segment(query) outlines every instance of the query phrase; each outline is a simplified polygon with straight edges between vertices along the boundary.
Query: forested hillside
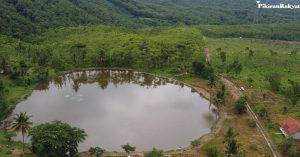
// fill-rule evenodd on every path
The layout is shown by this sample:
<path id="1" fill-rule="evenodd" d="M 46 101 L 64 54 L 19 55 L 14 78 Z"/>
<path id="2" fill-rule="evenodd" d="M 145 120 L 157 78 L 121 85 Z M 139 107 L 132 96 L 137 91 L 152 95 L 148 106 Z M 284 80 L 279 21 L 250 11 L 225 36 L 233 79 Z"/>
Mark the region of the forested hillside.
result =
<path id="1" fill-rule="evenodd" d="M 0 33 L 20 38 L 33 33 L 38 33 L 44 31 L 50 27 L 69 26 L 87 24 L 93 24 L 97 23 L 131 27 L 166 25 L 183 24 L 187 25 L 202 24 L 242 24 L 265 23 L 291 23 L 300 21 L 300 14 L 299 10 L 281 9 L 282 10 L 272 9 L 257 9 L 255 0 L 241 0 L 239 1 L 233 0 L 226 1 L 220 0 L 133 0 L 47 0 L 0 0 Z"/>

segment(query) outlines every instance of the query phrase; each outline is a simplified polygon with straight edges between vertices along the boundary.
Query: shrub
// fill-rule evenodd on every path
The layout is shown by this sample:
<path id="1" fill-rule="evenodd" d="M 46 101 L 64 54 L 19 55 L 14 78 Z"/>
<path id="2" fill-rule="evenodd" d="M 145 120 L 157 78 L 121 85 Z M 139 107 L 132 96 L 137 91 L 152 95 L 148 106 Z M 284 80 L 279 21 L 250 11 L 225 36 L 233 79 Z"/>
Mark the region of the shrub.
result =
<path id="1" fill-rule="evenodd" d="M 6 151 L 7 156 L 8 155 L 12 154 L 12 151 L 8 150 L 9 151 Z"/>
<path id="2" fill-rule="evenodd" d="M 245 113 L 245 112 L 247 108 L 246 109 L 247 102 L 247 98 L 245 97 L 241 97 L 240 99 L 236 101 L 235 105 L 235 109 L 238 114 L 242 114 Z"/>
<path id="3" fill-rule="evenodd" d="M 288 150 L 292 147 L 294 142 L 292 138 L 286 138 L 281 142 L 280 147 L 282 151 L 287 151 Z"/>
<path id="4" fill-rule="evenodd" d="M 271 90 L 275 92 L 279 92 L 281 88 L 281 76 L 277 73 L 273 73 L 271 74 L 267 76 L 266 75 L 266 80 L 269 82 Z"/>
<path id="5" fill-rule="evenodd" d="M 164 154 L 162 150 L 159 150 L 155 148 L 153 148 L 151 152 L 145 153 L 145 157 L 164 157 Z"/>
<path id="6" fill-rule="evenodd" d="M 268 117 L 268 110 L 266 106 L 264 105 L 261 107 L 260 107 L 258 115 L 261 117 Z"/>
<path id="7" fill-rule="evenodd" d="M 208 157 L 219 157 L 220 155 L 218 148 L 214 145 L 213 144 L 209 144 L 205 146 L 204 149 L 204 150 Z"/>
<path id="8" fill-rule="evenodd" d="M 194 73 L 205 79 L 209 79 L 213 74 L 214 76 L 214 70 L 209 64 L 205 64 L 201 62 L 194 62 L 193 61 L 192 66 Z"/>
<path id="9" fill-rule="evenodd" d="M 199 139 L 191 141 L 191 145 L 193 148 L 199 146 L 201 144 Z"/>

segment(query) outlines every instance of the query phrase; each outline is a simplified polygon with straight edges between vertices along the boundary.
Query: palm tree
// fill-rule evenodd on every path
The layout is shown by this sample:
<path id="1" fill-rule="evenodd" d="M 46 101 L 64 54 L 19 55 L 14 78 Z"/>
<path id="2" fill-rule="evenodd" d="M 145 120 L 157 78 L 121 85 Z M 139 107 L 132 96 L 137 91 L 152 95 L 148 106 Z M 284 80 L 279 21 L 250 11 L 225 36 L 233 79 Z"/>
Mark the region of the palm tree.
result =
<path id="1" fill-rule="evenodd" d="M 29 121 L 31 117 L 26 114 L 26 112 L 21 112 L 20 114 L 16 114 L 14 118 L 13 119 L 14 121 L 12 125 L 12 129 L 16 132 L 18 133 L 21 132 L 22 134 L 23 142 L 22 140 L 23 146 L 23 153 L 24 151 L 24 137 L 26 133 L 30 130 L 31 126 L 33 123 Z"/>

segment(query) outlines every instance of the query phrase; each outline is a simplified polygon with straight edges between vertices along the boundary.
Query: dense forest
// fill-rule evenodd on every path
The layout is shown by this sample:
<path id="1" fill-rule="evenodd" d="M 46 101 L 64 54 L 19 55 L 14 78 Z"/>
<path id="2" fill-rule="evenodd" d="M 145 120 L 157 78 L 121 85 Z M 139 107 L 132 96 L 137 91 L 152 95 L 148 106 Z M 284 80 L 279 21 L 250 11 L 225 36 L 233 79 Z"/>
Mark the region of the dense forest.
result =
<path id="1" fill-rule="evenodd" d="M 227 1 L 217 0 L 213 1 L 207 0 L 130 0 L 79 0 L 38 0 L 0 0 L 0 33 L 19 38 L 24 37 L 33 33 L 38 33 L 46 30 L 51 27 L 68 26 L 87 24 L 108 24 L 118 26 L 137 27 L 182 24 L 186 25 L 207 24 L 245 24 L 268 23 L 290 23 L 299 22 L 300 17 L 299 10 L 292 10 L 288 9 L 280 10 L 267 10 L 257 9 L 256 2 L 252 0 L 247 0 L 237 1 L 233 0 Z"/>

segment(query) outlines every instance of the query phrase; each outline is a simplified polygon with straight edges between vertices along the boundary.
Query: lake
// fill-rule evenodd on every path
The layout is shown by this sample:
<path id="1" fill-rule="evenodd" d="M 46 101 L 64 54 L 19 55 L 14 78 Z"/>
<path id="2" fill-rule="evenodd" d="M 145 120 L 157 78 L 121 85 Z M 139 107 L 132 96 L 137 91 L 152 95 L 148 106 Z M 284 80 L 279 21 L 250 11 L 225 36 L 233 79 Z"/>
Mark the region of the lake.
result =
<path id="1" fill-rule="evenodd" d="M 79 151 L 83 151 L 88 149 L 92 146 L 98 146 L 110 151 L 122 151 L 121 145 L 128 144 L 136 146 L 138 151 L 144 151 L 152 149 L 154 147 L 165 150 L 175 149 L 189 146 L 191 141 L 196 139 L 210 132 L 212 127 L 216 121 L 216 116 L 212 109 L 210 103 L 191 88 L 175 80 L 156 77 L 152 75 L 137 72 L 122 70 L 94 70 L 89 71 L 82 71 L 69 73 L 38 85 L 31 95 L 25 100 L 19 103 L 13 113 L 26 112 L 32 116 L 32 120 L 35 125 L 56 120 L 62 121 L 74 126 L 84 129 L 88 135 L 85 141 L 79 145 Z M 20 135 L 16 139 L 21 140 Z M 29 142 L 28 137 L 25 141 Z"/>

